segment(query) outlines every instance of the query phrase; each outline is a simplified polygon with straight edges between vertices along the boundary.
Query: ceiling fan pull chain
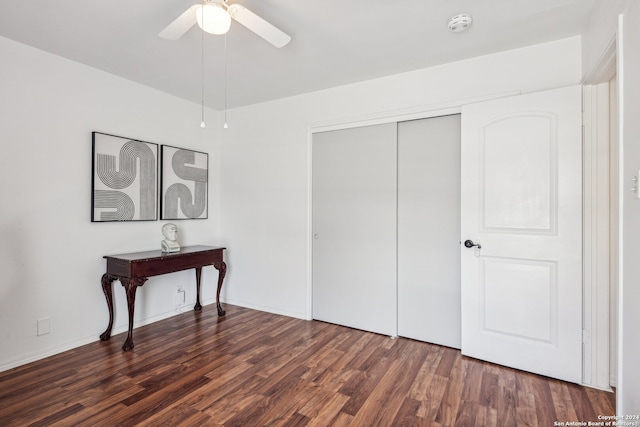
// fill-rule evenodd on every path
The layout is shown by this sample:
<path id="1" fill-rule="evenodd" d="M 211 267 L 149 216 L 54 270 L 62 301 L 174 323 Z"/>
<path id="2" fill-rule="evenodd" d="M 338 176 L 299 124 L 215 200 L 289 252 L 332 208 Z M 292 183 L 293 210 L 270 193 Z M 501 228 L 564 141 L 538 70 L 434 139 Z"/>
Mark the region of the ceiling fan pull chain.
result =
<path id="1" fill-rule="evenodd" d="M 200 123 L 201 128 L 205 128 L 206 124 L 205 123 L 204 100 L 204 43 L 204 31 L 201 31 L 201 125 Z"/>
<path id="2" fill-rule="evenodd" d="M 227 117 L 227 35 L 225 32 L 224 37 L 224 123 L 223 128 L 228 130 Z"/>

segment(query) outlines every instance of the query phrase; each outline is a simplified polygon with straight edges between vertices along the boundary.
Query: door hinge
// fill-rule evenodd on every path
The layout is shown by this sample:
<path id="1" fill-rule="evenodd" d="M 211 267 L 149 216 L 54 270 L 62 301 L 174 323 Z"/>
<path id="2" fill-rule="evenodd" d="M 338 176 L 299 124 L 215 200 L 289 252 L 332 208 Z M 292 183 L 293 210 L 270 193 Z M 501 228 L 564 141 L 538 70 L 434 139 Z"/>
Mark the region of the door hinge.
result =
<path id="1" fill-rule="evenodd" d="M 590 340 L 590 335 L 588 330 L 584 330 L 583 328 L 582 333 L 582 342 L 584 343 L 588 343 Z"/>

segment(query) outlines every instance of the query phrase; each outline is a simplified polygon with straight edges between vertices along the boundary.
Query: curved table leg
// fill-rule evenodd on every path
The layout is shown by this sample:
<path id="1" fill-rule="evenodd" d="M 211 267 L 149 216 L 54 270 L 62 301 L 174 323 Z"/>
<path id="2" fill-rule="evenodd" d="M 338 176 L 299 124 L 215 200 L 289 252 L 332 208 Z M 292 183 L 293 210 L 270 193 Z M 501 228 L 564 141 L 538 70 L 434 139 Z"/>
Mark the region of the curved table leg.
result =
<path id="1" fill-rule="evenodd" d="M 196 288 L 197 292 L 196 297 L 196 303 L 194 307 L 194 311 L 201 311 L 202 307 L 200 301 L 201 278 L 202 267 L 196 267 Z"/>
<path id="2" fill-rule="evenodd" d="M 137 287 L 142 286 L 146 282 L 147 278 L 122 278 L 120 280 L 126 291 L 129 320 L 128 331 L 128 335 L 122 348 L 125 352 L 134 349 L 134 344 L 132 336 L 134 318 L 135 298 Z"/>
<path id="3" fill-rule="evenodd" d="M 105 273 L 101 278 L 102 288 L 106 298 L 109 314 L 109 321 L 108 326 L 104 333 L 100 334 L 100 340 L 105 341 L 110 339 L 113 325 L 114 317 L 113 297 L 112 288 L 112 282 L 117 279 L 110 275 Z"/>
<path id="4" fill-rule="evenodd" d="M 217 288 L 216 299 L 216 303 L 219 316 L 223 316 L 227 313 L 223 309 L 220 302 L 220 294 L 227 267 L 224 261 L 220 261 L 222 262 L 217 262 L 213 264 L 215 268 L 219 271 L 218 283 Z"/>

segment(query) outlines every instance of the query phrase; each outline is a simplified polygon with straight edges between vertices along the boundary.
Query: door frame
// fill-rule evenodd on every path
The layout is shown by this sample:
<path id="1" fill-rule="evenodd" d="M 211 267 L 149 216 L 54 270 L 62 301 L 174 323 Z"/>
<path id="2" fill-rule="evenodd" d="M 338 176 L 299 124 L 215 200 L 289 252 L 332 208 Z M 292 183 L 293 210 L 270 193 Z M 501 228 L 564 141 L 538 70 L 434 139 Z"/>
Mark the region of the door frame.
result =
<path id="1" fill-rule="evenodd" d="M 584 196 L 583 221 L 583 383 L 604 390 L 611 390 L 610 361 L 610 340 L 616 338 L 610 334 L 610 312 L 616 308 L 610 298 L 610 286 L 617 286 L 612 280 L 610 272 L 615 270 L 615 236 L 611 235 L 611 223 L 613 219 L 609 198 L 616 195 L 610 184 L 610 158 L 616 157 L 611 151 L 609 121 L 609 83 L 583 86 L 583 192 Z"/>
<path id="2" fill-rule="evenodd" d="M 618 286 L 620 231 L 618 226 L 621 213 L 618 200 L 619 164 L 618 126 L 620 121 L 617 115 L 619 100 L 613 106 L 610 89 L 603 86 L 617 75 L 617 35 L 614 34 L 593 67 L 583 79 L 583 105 L 584 183 L 585 205 L 583 216 L 584 223 L 583 348 L 583 383 L 588 386 L 610 391 L 617 384 L 618 332 Z M 597 154 L 605 151 L 609 154 L 608 165 L 598 161 Z M 608 176 L 597 172 L 601 167 L 609 167 Z M 588 195 L 592 196 L 591 205 L 586 204 Z M 605 233 L 603 228 L 606 221 L 608 229 Z M 600 274 L 606 269 L 608 276 Z M 598 209 L 604 205 L 608 210 Z"/>

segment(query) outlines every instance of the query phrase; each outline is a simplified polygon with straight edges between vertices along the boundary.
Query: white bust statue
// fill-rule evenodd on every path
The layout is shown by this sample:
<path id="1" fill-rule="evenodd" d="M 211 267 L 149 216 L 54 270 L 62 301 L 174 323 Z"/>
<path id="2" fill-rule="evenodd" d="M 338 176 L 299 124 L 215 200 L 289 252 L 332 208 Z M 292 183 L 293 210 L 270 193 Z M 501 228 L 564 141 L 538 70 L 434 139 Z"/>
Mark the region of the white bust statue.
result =
<path id="1" fill-rule="evenodd" d="M 168 223 L 162 226 L 162 233 L 165 238 L 161 243 L 162 252 L 176 252 L 180 251 L 180 246 L 177 240 L 177 235 L 178 233 L 176 225 L 172 223 Z"/>

